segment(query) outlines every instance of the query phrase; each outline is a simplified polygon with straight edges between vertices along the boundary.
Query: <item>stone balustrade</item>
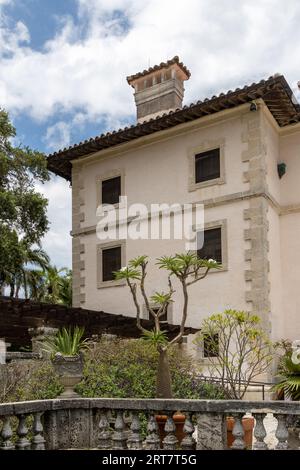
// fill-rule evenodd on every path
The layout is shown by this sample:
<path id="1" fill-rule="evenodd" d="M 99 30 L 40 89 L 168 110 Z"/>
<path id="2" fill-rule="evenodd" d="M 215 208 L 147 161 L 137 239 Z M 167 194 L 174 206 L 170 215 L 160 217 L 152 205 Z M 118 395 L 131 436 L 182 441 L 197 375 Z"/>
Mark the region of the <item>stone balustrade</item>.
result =
<path id="1" fill-rule="evenodd" d="M 245 449 L 244 434 L 242 419 L 246 414 L 254 417 L 255 423 L 253 444 L 252 448 L 256 450 L 268 450 L 268 430 L 265 424 L 270 416 L 274 416 L 275 427 L 274 432 L 275 448 L 285 450 L 290 447 L 289 443 L 292 431 L 292 448 L 299 448 L 299 428 L 295 427 L 300 421 L 300 402 L 264 401 L 191 400 L 135 399 L 78 398 L 78 399 L 60 399 L 0 404 L 0 437 L 0 450 L 13 449 L 19 450 L 30 449 L 37 450 L 50 449 L 142 449 L 153 450 L 162 448 L 169 450 L 181 449 L 186 450 L 227 449 L 226 417 L 234 417 L 232 449 Z M 175 432 L 174 413 L 180 411 L 185 417 L 183 430 L 184 436 L 180 445 Z M 159 432 L 156 416 L 166 414 L 163 438 Z"/>

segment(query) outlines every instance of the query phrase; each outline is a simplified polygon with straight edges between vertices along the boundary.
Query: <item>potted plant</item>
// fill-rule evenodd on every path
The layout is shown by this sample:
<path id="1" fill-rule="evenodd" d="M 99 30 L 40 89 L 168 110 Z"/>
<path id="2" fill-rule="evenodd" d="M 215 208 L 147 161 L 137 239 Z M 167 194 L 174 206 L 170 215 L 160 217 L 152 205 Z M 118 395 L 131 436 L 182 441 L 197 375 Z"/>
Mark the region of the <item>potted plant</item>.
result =
<path id="1" fill-rule="evenodd" d="M 204 341 L 208 349 L 215 352 L 206 358 L 208 370 L 211 376 L 218 379 L 225 393 L 226 398 L 231 399 L 239 400 L 243 399 L 250 385 L 254 378 L 267 371 L 273 358 L 272 351 L 273 346 L 271 342 L 268 338 L 261 325 L 261 321 L 259 317 L 249 312 L 227 309 L 222 313 L 214 314 L 203 320 L 200 333 L 196 337 L 195 343 L 202 346 Z M 247 448 L 252 447 L 252 443 L 254 423 L 254 417 L 244 417 L 242 421 L 245 435 L 244 440 Z M 227 434 L 228 446 L 230 447 L 234 440 L 232 433 L 235 421 L 232 417 L 227 417 Z"/>
<path id="2" fill-rule="evenodd" d="M 148 257 L 144 255 L 130 260 L 128 265 L 115 273 L 115 278 L 119 280 L 125 279 L 130 290 L 136 310 L 136 320 L 137 326 L 141 332 L 144 339 L 155 344 L 158 354 L 157 380 L 156 393 L 157 398 L 172 398 L 172 386 L 168 355 L 169 348 L 181 341 L 185 331 L 185 327 L 188 313 L 188 303 L 189 299 L 188 292 L 190 286 L 205 278 L 210 269 L 218 269 L 221 265 L 213 260 L 209 260 L 199 259 L 196 253 L 191 252 L 169 256 L 165 256 L 158 258 L 156 263 L 160 269 L 165 269 L 167 272 L 167 281 L 168 289 L 165 291 L 157 291 L 149 298 L 146 292 L 146 288 L 145 284 L 147 273 Z M 161 319 L 166 316 L 168 306 L 173 302 L 174 284 L 175 278 L 181 290 L 183 297 L 183 304 L 181 316 L 180 328 L 178 333 L 174 338 L 169 339 L 166 332 L 161 328 Z M 140 301 L 140 297 L 149 316 L 153 319 L 154 327 L 152 330 L 148 330 L 141 325 L 141 317 L 142 307 Z M 179 421 L 178 429 L 183 428 L 185 417 L 179 413 L 174 415 L 174 422 Z M 167 417 L 164 415 L 158 415 L 156 420 L 160 423 L 161 433 L 164 427 Z M 176 435 L 179 441 L 182 437 L 182 433 Z"/>
<path id="3" fill-rule="evenodd" d="M 45 339 L 43 343 L 43 350 L 50 354 L 51 361 L 56 372 L 60 378 L 61 383 L 64 387 L 64 392 L 59 396 L 62 398 L 74 398 L 78 395 L 73 388 L 81 381 L 83 373 L 83 350 L 87 348 L 87 339 L 83 339 L 84 329 L 77 326 L 68 329 L 64 328 L 58 331 L 56 335 Z"/>
<path id="4" fill-rule="evenodd" d="M 283 340 L 277 343 L 278 348 L 284 349 L 284 352 L 279 359 L 277 374 L 278 383 L 275 384 L 272 389 L 285 398 L 295 401 L 300 401 L 300 347 L 297 340 L 295 345 L 288 341 Z"/>

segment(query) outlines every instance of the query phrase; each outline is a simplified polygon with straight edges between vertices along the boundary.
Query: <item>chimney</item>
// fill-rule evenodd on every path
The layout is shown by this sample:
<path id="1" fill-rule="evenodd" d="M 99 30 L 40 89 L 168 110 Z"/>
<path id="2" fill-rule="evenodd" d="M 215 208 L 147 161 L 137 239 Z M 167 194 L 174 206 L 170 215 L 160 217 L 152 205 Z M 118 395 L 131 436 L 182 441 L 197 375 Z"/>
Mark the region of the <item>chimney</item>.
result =
<path id="1" fill-rule="evenodd" d="M 184 94 L 184 89 L 183 82 L 191 76 L 190 72 L 179 59 L 176 55 L 173 59 L 150 68 L 134 75 L 127 77 L 127 81 L 135 90 L 134 96 L 137 109 L 137 122 L 141 123 L 164 113 L 175 110 L 182 107 L 182 103 Z"/>

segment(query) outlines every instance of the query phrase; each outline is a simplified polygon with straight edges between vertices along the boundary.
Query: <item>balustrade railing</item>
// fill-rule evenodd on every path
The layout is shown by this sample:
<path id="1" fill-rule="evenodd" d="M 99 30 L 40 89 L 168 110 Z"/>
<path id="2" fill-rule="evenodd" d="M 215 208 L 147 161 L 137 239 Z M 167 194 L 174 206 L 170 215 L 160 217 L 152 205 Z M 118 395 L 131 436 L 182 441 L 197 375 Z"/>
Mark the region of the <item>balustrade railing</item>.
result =
<path id="1" fill-rule="evenodd" d="M 275 425 L 273 432 L 274 449 L 286 450 L 291 447 L 300 448 L 299 434 L 300 414 L 300 403 L 295 402 L 265 401 L 190 400 L 132 399 L 100 399 L 80 398 L 76 399 L 60 399 L 0 404 L 0 449 L 32 450 L 77 449 L 145 449 L 154 450 L 162 448 L 168 450 L 182 449 L 187 450 L 224 449 L 228 448 L 227 431 L 226 425 L 228 417 L 234 418 L 233 441 L 231 448 L 241 450 L 246 448 L 243 419 L 245 415 L 254 417 L 253 442 L 251 448 L 255 450 L 265 450 L 269 448 L 269 430 L 266 422 L 272 420 Z M 180 441 L 176 430 L 176 421 L 172 417 L 178 411 L 185 416 Z M 165 423 L 159 427 L 157 415 L 165 415 Z"/>

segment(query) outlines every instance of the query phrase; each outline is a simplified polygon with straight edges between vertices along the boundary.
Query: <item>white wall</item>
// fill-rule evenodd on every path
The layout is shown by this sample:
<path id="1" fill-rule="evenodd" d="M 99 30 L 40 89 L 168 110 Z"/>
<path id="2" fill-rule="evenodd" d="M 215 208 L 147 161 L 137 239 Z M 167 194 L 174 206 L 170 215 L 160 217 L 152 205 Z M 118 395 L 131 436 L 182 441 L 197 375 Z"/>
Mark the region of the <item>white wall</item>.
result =
<path id="1" fill-rule="evenodd" d="M 98 160 L 84 165 L 82 172 L 85 190 L 85 221 L 83 226 L 94 226 L 97 221 L 95 217 L 96 205 L 96 175 L 104 174 L 115 169 L 125 169 L 125 192 L 128 197 L 128 204 L 142 202 L 146 204 L 167 202 L 174 203 L 197 202 L 247 190 L 250 186 L 242 180 L 246 165 L 240 160 L 243 147 L 241 136 L 241 116 L 223 122 L 198 129 L 194 131 L 108 158 L 102 158 L 100 153 Z M 212 222 L 227 218 L 228 263 L 228 271 L 209 274 L 206 279 L 191 287 L 190 311 L 188 324 L 195 327 L 199 326 L 201 319 L 211 313 L 230 307 L 244 309 L 249 308 L 245 301 L 245 292 L 244 229 L 248 226 L 243 217 L 243 210 L 249 206 L 248 201 L 240 201 L 207 209 L 204 222 Z M 112 287 L 98 289 L 96 285 L 96 271 L 97 265 L 96 246 L 99 241 L 94 233 L 80 238 L 85 245 L 85 285 L 86 301 L 83 307 L 91 309 L 101 309 L 108 312 L 135 315 L 131 297 L 127 287 Z M 211 141 L 225 139 L 225 175 L 226 183 L 196 190 L 192 192 L 188 192 L 189 163 L 188 158 L 189 150 L 200 145 L 204 141 Z M 162 270 L 157 270 L 153 260 L 162 255 L 185 251 L 184 242 L 180 240 L 160 241 L 143 240 L 135 241 L 128 240 L 126 248 L 126 260 L 141 254 L 149 254 L 150 260 L 148 282 L 150 295 L 156 290 L 167 289 L 166 276 Z M 182 296 L 177 285 L 173 315 L 173 323 L 180 321 Z"/>

